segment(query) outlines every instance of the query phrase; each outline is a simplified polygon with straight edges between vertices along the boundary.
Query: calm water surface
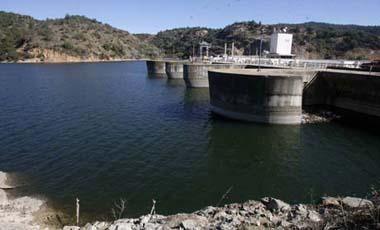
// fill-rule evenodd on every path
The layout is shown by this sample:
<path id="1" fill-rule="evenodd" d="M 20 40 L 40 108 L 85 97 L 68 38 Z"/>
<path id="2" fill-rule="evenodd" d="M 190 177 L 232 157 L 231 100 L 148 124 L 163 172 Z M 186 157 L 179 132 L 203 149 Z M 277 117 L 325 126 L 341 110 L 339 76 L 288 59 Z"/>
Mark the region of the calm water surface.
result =
<path id="1" fill-rule="evenodd" d="M 22 189 L 22 193 L 33 195 L 42 195 L 50 199 L 50 203 L 69 213 L 73 213 L 75 196 L 81 198 L 81 212 L 94 218 L 109 213 L 114 201 L 123 198 L 128 200 L 127 214 L 133 216 L 148 213 L 151 207 L 151 198 L 157 199 L 157 212 L 164 214 L 193 211 L 208 205 L 215 205 L 228 188 L 233 187 L 224 203 L 237 202 L 269 196 L 274 196 L 290 202 L 308 202 L 322 195 L 366 195 L 371 185 L 378 184 L 380 177 L 380 138 L 377 133 L 336 123 L 298 126 L 274 126 L 235 122 L 216 117 L 210 112 L 208 89 L 187 90 L 181 81 L 148 78 L 144 61 L 127 63 L 19 65 L 15 64 L 0 65 L 0 170 L 21 173 L 28 176 L 30 183 Z"/>

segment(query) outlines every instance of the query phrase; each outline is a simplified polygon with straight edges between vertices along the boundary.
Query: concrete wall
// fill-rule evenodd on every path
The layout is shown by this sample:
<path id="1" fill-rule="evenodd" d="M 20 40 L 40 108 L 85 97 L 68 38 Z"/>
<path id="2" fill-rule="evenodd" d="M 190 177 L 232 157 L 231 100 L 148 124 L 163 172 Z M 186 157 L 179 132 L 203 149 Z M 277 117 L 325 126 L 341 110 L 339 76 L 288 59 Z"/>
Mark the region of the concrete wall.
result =
<path id="1" fill-rule="evenodd" d="M 166 73 L 169 79 L 183 79 L 183 70 L 185 62 L 173 61 L 170 61 L 166 62 Z"/>
<path id="2" fill-rule="evenodd" d="M 187 87 L 190 88 L 205 88 L 209 87 L 208 72 L 209 70 L 222 69 L 241 69 L 245 68 L 245 65 L 227 64 L 206 64 L 198 63 L 194 64 L 190 63 L 192 64 L 185 64 L 184 67 L 184 79 Z"/>
<path id="3" fill-rule="evenodd" d="M 254 70 L 224 71 L 209 71 L 210 93 L 210 100 L 212 111 L 218 114 L 234 119 L 257 122 L 275 124 L 300 124 L 302 112 L 302 100 L 303 80 L 302 76 L 293 75 L 291 76 L 285 75 L 278 72 L 268 73 L 258 72 Z"/>
<path id="4" fill-rule="evenodd" d="M 147 63 L 148 75 L 154 77 L 166 77 L 166 63 L 165 61 L 157 60 L 150 60 L 145 63 Z"/>
<path id="5" fill-rule="evenodd" d="M 371 74 L 360 72 L 326 70 L 324 71 L 320 71 L 314 79 L 305 87 L 304 92 L 303 104 L 308 106 L 313 105 L 327 105 L 351 111 L 374 116 L 380 116 L 380 74 Z"/>
<path id="6" fill-rule="evenodd" d="M 319 71 L 318 70 L 314 70 L 296 69 L 291 69 L 289 68 L 285 69 L 281 69 L 273 68 L 270 71 L 272 73 L 276 73 L 288 75 L 295 75 L 302 76 L 304 84 L 305 83 L 307 83 L 311 81 L 317 75 Z M 263 69 L 263 72 L 266 72 L 270 70 L 268 69 Z"/>

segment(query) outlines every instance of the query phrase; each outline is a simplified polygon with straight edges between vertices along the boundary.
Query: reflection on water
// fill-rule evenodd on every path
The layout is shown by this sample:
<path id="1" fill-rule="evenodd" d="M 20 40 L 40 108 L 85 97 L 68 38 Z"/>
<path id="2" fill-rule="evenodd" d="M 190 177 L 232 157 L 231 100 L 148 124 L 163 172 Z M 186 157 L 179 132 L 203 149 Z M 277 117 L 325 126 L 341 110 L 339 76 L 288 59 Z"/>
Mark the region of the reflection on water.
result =
<path id="1" fill-rule="evenodd" d="M 172 87 L 185 87 L 185 83 L 183 79 L 167 79 L 167 86 Z"/>
<path id="2" fill-rule="evenodd" d="M 252 197 L 262 197 L 270 195 L 280 195 L 280 191 L 291 190 L 293 181 L 293 175 L 297 175 L 300 155 L 300 126 L 272 126 L 217 120 L 213 122 L 209 132 L 208 161 L 208 172 L 211 178 L 219 178 L 213 183 L 216 183 L 216 190 L 223 191 L 229 186 L 233 186 L 234 189 L 231 195 L 232 200 L 239 200 L 252 199 Z M 241 151 L 234 151 L 237 149 Z"/>
<path id="3" fill-rule="evenodd" d="M 377 183 L 380 172 L 380 145 L 379 136 L 362 129 L 332 123 L 328 124 L 293 126 L 277 126 L 238 122 L 224 119 L 210 113 L 208 89 L 186 89 L 181 80 L 156 79 L 147 77 L 145 62 L 124 63 L 33 65 L 0 65 L 0 146 L 0 171 L 21 172 L 34 180 L 22 193 L 27 194 L 41 194 L 50 198 L 53 204 L 69 213 L 74 211 L 75 197 L 81 198 L 81 211 L 91 220 L 108 213 L 114 201 L 122 197 L 128 199 L 128 215 L 133 216 L 149 213 L 152 198 L 158 200 L 157 211 L 163 214 L 191 211 L 217 203 L 228 188 L 234 186 L 225 202 L 234 202 L 260 198 L 264 196 L 275 196 L 290 202 L 300 201 L 309 202 L 311 193 L 316 197 L 325 194 L 362 195 L 366 193 L 370 185 Z"/>

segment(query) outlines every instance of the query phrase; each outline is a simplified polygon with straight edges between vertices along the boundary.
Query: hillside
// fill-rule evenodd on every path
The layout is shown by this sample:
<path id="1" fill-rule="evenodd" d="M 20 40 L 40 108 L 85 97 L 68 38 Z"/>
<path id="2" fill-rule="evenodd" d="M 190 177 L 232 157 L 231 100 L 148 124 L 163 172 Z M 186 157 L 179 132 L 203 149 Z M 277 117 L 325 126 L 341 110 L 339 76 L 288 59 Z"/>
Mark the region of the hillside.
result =
<path id="1" fill-rule="evenodd" d="M 258 53 L 260 36 L 263 36 L 263 50 L 269 50 L 269 44 L 270 34 L 276 29 L 287 27 L 289 32 L 294 34 L 293 53 L 302 58 L 339 59 L 371 59 L 380 57 L 380 26 L 339 25 L 313 22 L 298 24 L 286 24 L 266 25 L 252 21 L 235 23 L 220 29 L 213 29 L 202 27 L 180 28 L 163 31 L 155 35 L 145 34 L 139 34 L 133 35 L 125 31 L 114 28 L 109 25 L 81 16 L 72 16 L 68 15 L 62 19 L 37 20 L 31 17 L 0 11 L 0 61 L 60 62 L 71 61 L 85 61 L 131 59 L 156 57 L 160 56 L 185 58 L 191 55 L 194 45 L 198 54 L 198 42 L 205 41 L 212 43 L 211 55 L 219 55 L 224 53 L 224 43 L 235 42 L 236 55 L 253 55 Z"/>
<path id="2" fill-rule="evenodd" d="M 222 29 L 215 29 L 195 27 L 196 28 L 184 28 L 168 30 L 160 32 L 155 36 L 146 41 L 153 44 L 162 50 L 166 56 L 186 57 L 191 55 L 193 45 L 197 45 L 202 40 L 212 43 L 211 55 L 223 54 L 224 46 L 225 41 L 229 43 L 234 42 L 237 49 L 237 54 L 252 55 L 257 53 L 262 30 L 263 36 L 263 50 L 269 50 L 269 45 L 270 35 L 275 28 L 280 29 L 288 26 L 288 32 L 294 33 L 293 51 L 298 57 L 309 58 L 334 59 L 344 58 L 349 59 L 363 59 L 379 57 L 380 53 L 380 26 L 372 26 L 340 25 L 312 22 L 300 24 L 287 24 L 263 25 L 254 21 L 236 23 L 229 25 Z"/>
<path id="3" fill-rule="evenodd" d="M 12 13 L 0 12 L 0 61 L 45 61 L 49 62 L 72 61 L 85 61 L 145 58 L 159 56 L 159 50 L 154 46 L 148 43 L 142 41 L 128 32 L 111 27 L 111 26 L 83 16 L 67 16 L 62 19 L 57 19 L 37 20 L 30 17 Z"/>

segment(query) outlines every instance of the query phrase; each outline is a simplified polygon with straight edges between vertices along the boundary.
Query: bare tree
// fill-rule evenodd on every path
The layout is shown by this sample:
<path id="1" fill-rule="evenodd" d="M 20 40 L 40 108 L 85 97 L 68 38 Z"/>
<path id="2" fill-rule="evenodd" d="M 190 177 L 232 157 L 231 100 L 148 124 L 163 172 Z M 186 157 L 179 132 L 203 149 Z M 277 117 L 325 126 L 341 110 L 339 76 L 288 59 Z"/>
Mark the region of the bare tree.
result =
<path id="1" fill-rule="evenodd" d="M 113 217 L 115 220 L 120 219 L 121 219 L 125 211 L 126 207 L 126 205 L 127 201 L 125 199 L 121 198 L 117 204 L 115 201 L 114 206 L 115 207 L 111 209 Z"/>

